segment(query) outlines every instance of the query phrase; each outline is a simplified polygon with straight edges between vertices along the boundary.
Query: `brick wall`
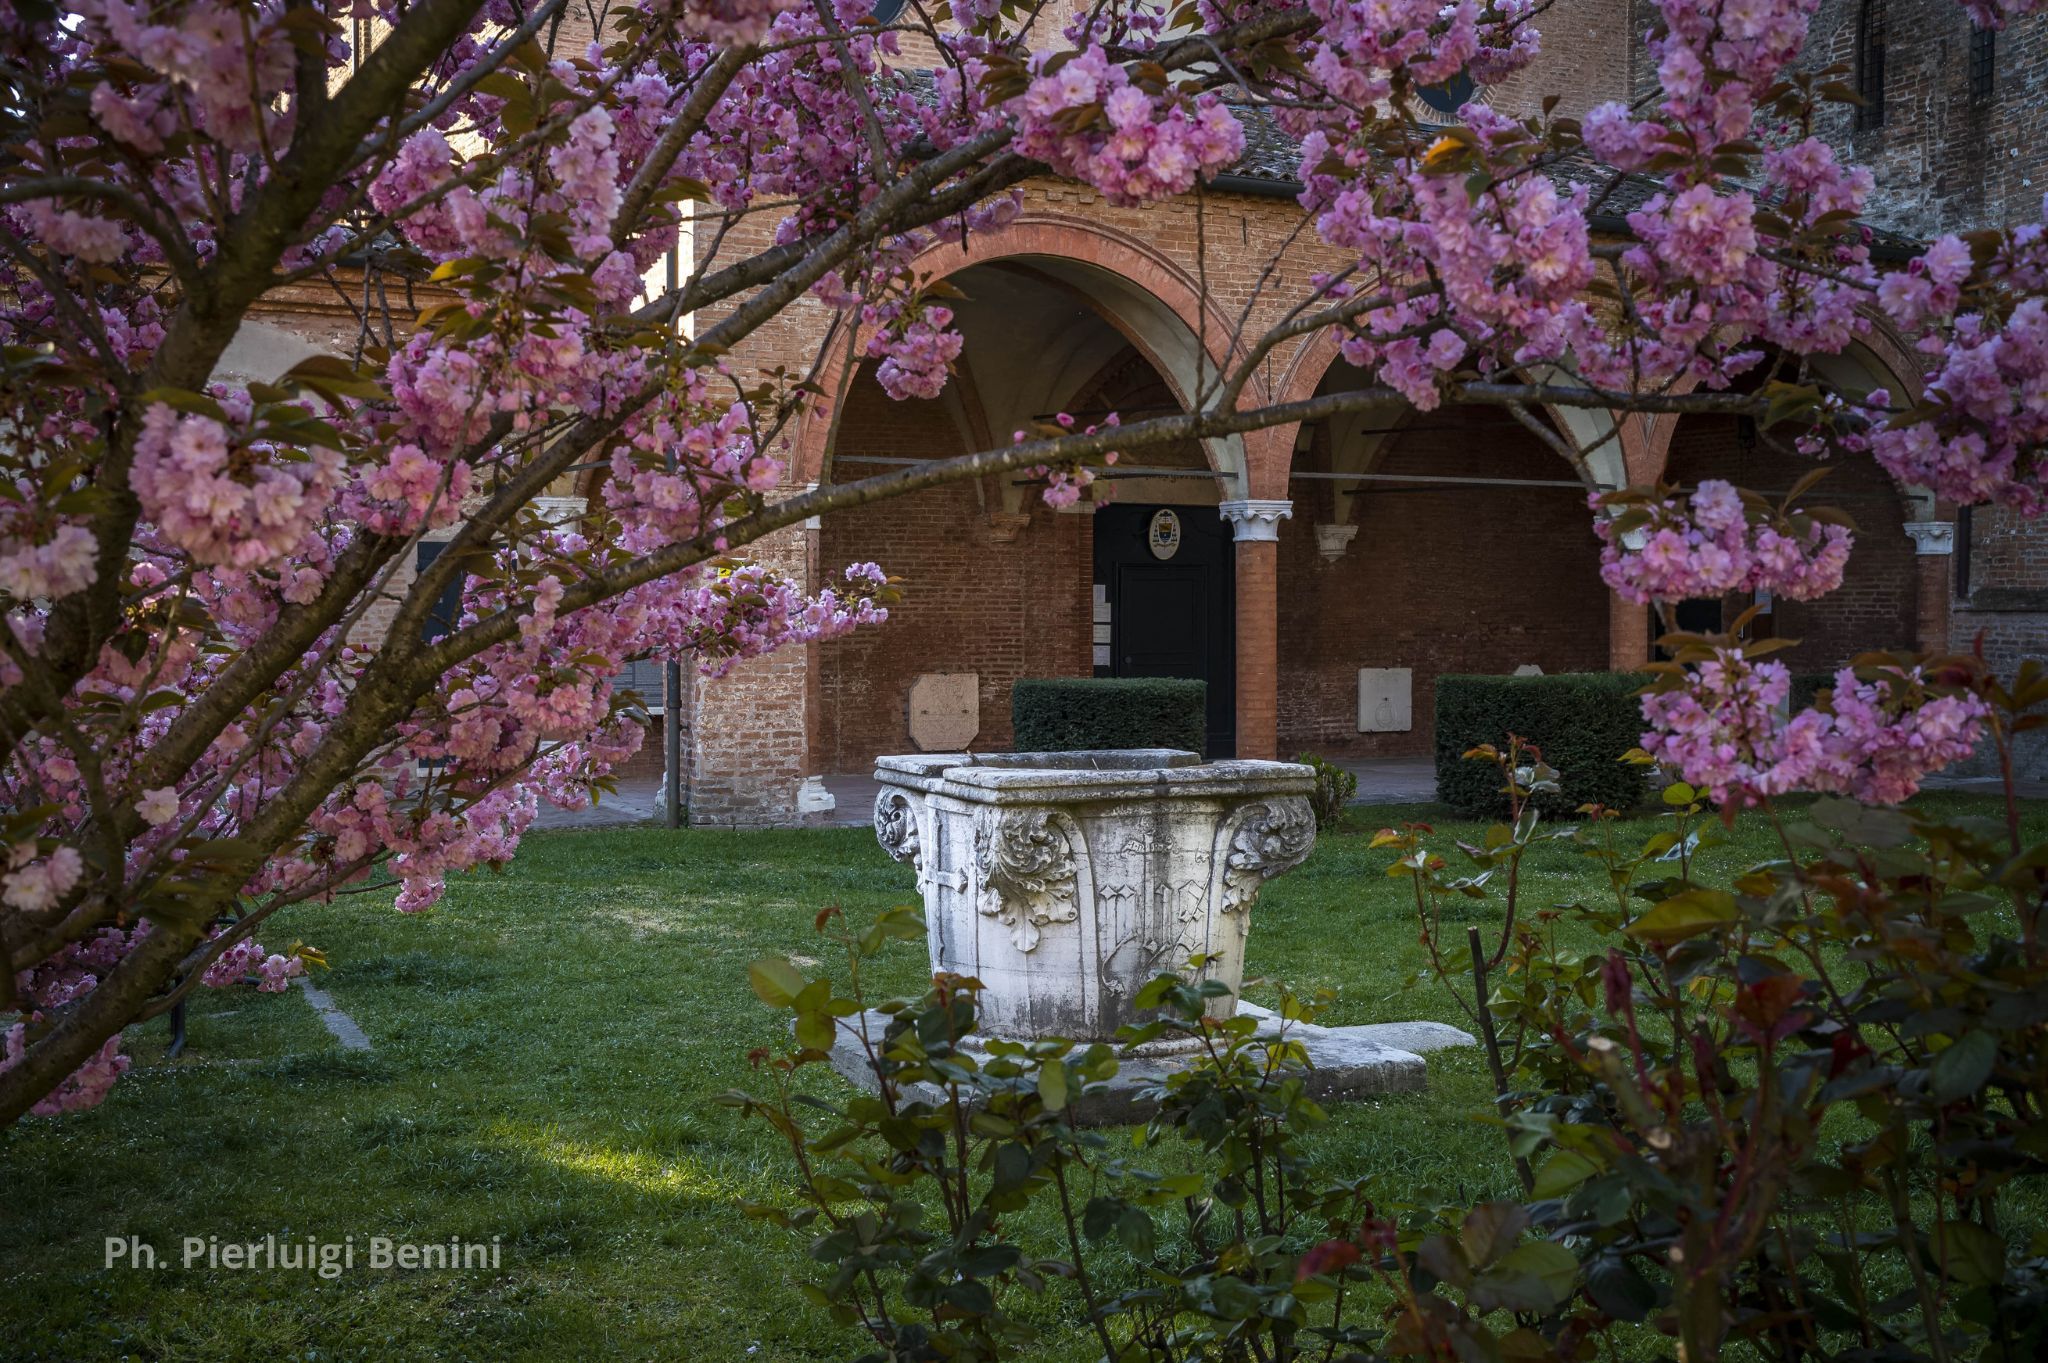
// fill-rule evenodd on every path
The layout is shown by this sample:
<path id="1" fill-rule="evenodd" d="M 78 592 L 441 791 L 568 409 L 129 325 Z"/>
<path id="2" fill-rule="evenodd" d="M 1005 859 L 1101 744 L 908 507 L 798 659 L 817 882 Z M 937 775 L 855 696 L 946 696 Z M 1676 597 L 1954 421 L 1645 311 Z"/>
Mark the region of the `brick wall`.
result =
<path id="1" fill-rule="evenodd" d="M 818 561 L 829 576 L 853 561 L 873 560 L 902 580 L 903 599 L 885 624 L 818 647 L 818 771 L 865 769 L 877 754 L 912 751 L 904 702 L 917 675 L 933 672 L 978 673 L 981 727 L 974 748 L 997 751 L 1010 746 L 1010 687 L 1020 676 L 1089 675 L 1092 526 L 1086 514 L 1055 513 L 1029 491 L 1022 501 L 1023 525 L 1004 515 L 998 478 L 946 486 L 824 518 Z M 966 451 L 957 427 L 941 402 L 892 401 L 864 371 L 850 391 L 834 455 L 952 456 Z M 877 465 L 845 465 L 840 476 L 849 480 L 879 470 Z"/>
<path id="2" fill-rule="evenodd" d="M 1915 650 L 1918 641 L 1919 568 L 1913 544 L 1904 531 L 1908 506 L 1889 477 L 1867 456 L 1834 460 L 1826 477 L 1804 499 L 1812 504 L 1837 506 L 1854 518 L 1857 534 L 1842 588 L 1810 604 L 1784 600 L 1773 603 L 1771 634 L 1800 641 L 1798 646 L 1774 655 L 1794 671 L 1829 670 L 1868 650 Z M 1781 455 L 1760 446 L 1745 451 L 1732 417 L 1687 416 L 1680 421 L 1673 437 L 1664 477 L 1690 487 L 1705 478 L 1720 478 L 1754 491 L 1782 493 L 1814 466 L 1810 461 Z M 1744 601 L 1726 606 L 1727 619 L 1748 603 Z"/>
<path id="3" fill-rule="evenodd" d="M 1486 102 L 1507 113 L 1534 113 L 1546 96 L 1557 96 L 1559 115 L 1579 117 L 1596 105 L 1611 100 L 1629 100 L 1639 70 L 1648 64 L 1640 38 L 1649 23 L 1631 17 L 1630 0 L 1557 0 L 1534 21 L 1543 39 L 1540 53 L 1529 65 L 1489 91 Z"/>
<path id="4" fill-rule="evenodd" d="M 1967 596 L 1955 601 L 1950 619 L 1950 648 L 1963 653 L 1981 647 L 1988 664 L 2009 680 L 2024 661 L 2048 659 L 2048 541 L 2039 524 L 2010 511 L 1979 506 L 1972 515 Z M 2015 766 L 2021 778 L 2048 780 L 2048 733 L 2037 732 L 2020 735 L 2015 743 Z M 1978 775 L 1996 775 L 1996 758 L 1988 744 L 1965 770 Z"/>
<path id="5" fill-rule="evenodd" d="M 1530 662 L 1550 672 L 1607 670 L 1608 593 L 1597 577 L 1598 552 L 1582 494 L 1570 488 L 1548 488 L 1372 484 L 1353 504 L 1358 532 L 1343 557 L 1331 564 L 1319 557 L 1313 526 L 1335 519 L 1330 482 L 1299 480 L 1294 484 L 1294 516 L 1281 524 L 1279 583 L 1279 751 L 1369 757 L 1425 755 L 1433 750 L 1434 680 L 1441 673 L 1506 673 Z M 1562 460 L 1526 433 L 1491 415 L 1440 412 L 1416 417 L 1416 428 L 1393 439 L 1375 472 L 1553 480 L 1569 477 Z M 1407 733 L 1363 734 L 1357 731 L 1357 671 L 1367 666 L 1414 669 L 1413 728 Z"/>
<path id="6" fill-rule="evenodd" d="M 1876 174 L 1875 218 L 1914 237 L 2038 219 L 2048 180 L 2048 138 L 2043 138 L 2042 106 L 2048 98 L 2048 18 L 2017 19 L 1995 38 L 1992 88 L 1988 96 L 1972 96 L 1969 67 L 1971 20 L 1954 0 L 1876 0 L 1885 33 L 1884 121 L 1880 127 L 1857 129 L 1854 111 L 1844 105 L 1828 109 L 1821 134 Z M 1840 63 L 1854 71 L 1859 13 L 1866 0 L 1823 0 L 1802 64 L 1815 68 Z"/>

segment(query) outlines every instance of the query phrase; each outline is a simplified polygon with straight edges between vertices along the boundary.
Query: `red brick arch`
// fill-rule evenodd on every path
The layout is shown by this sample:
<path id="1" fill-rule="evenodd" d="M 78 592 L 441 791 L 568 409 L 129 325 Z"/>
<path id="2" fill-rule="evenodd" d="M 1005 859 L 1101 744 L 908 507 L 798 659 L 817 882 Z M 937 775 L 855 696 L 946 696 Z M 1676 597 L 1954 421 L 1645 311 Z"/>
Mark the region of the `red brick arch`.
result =
<path id="1" fill-rule="evenodd" d="M 1210 363 L 1221 367 L 1233 352 L 1223 347 L 1233 325 L 1213 300 L 1204 302 L 1198 282 L 1170 258 L 1140 239 L 1088 219 L 1041 212 L 1024 214 L 1002 232 L 972 235 L 966 243 L 939 243 L 925 250 L 912 262 L 920 275 L 942 279 L 972 266 L 1025 257 L 1045 257 L 1085 264 L 1116 276 L 1149 295 L 1178 318 L 1190 335 L 1204 338 Z M 831 397 L 828 404 L 805 415 L 793 442 L 790 476 L 797 483 L 811 483 L 819 480 L 834 432 L 836 410 L 843 401 L 855 367 L 847 359 L 863 352 L 870 331 L 863 327 L 852 347 L 835 343 L 821 368 L 819 384 Z"/>
<path id="2" fill-rule="evenodd" d="M 1338 362 L 1340 341 L 1335 328 L 1325 328 L 1313 334 L 1297 347 L 1285 371 L 1273 400 L 1277 402 L 1293 402 L 1313 397 L 1328 371 Z M 1639 421 L 1625 415 L 1615 422 L 1623 461 L 1631 482 L 1644 481 L 1636 476 L 1637 469 L 1649 459 L 1646 431 Z M 1568 429 L 1559 410 L 1545 407 L 1554 427 L 1562 431 Z M 1286 445 L 1291 458 L 1293 443 L 1290 437 Z"/>
<path id="3" fill-rule="evenodd" d="M 1893 387 L 1895 392 L 1916 403 L 1924 392 L 1925 368 L 1884 318 L 1866 310 L 1872 328 L 1855 345 L 1861 354 L 1850 353 L 1853 360 Z M 1631 457 L 1629 467 L 1631 483 L 1652 484 L 1663 478 L 1672 439 L 1682 415 L 1668 413 L 1652 416 L 1645 414 L 1626 424 L 1642 428 L 1637 453 Z M 1698 385 L 1689 375 L 1674 384 L 1671 391 L 1677 395 L 1693 391 Z"/>

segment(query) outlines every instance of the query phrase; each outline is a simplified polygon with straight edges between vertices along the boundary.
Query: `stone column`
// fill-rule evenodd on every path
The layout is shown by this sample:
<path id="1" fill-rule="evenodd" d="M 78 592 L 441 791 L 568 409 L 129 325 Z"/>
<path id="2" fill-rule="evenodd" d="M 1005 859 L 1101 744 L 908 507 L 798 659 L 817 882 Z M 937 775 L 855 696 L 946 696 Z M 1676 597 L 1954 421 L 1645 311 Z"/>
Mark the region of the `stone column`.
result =
<path id="1" fill-rule="evenodd" d="M 1218 512 L 1233 525 L 1235 543 L 1236 683 L 1236 757 L 1277 760 L 1277 604 L 1278 522 L 1292 515 L 1292 501 L 1277 499 L 1248 499 L 1221 502 Z"/>
<path id="2" fill-rule="evenodd" d="M 1955 526 L 1952 520 L 1906 521 L 1904 530 L 1914 543 L 1916 554 L 1916 646 L 1923 652 L 1945 653 L 1950 650 L 1949 617 L 1952 592 L 1951 574 Z"/>

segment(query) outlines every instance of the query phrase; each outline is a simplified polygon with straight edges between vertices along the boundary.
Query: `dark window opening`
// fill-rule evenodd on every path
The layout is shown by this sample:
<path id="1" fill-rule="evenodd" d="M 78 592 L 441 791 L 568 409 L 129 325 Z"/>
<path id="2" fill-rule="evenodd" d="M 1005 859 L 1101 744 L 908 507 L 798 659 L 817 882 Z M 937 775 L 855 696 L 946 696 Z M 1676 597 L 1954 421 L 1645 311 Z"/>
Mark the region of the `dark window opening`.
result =
<path id="1" fill-rule="evenodd" d="M 458 577 L 442 591 L 422 623 L 421 635 L 423 642 L 430 642 L 454 632 L 460 620 L 462 578 Z M 443 542 L 422 542 L 417 547 L 416 570 L 423 574 L 447 546 Z"/>
<path id="2" fill-rule="evenodd" d="M 1724 617 L 1724 599 L 1719 597 L 1707 598 L 1688 598 L 1675 603 L 1672 624 L 1673 633 L 1712 635 L 1722 632 Z M 1668 660 L 1672 655 L 1657 645 L 1664 632 L 1657 611 L 1651 610 L 1648 619 L 1653 658 Z"/>
<path id="3" fill-rule="evenodd" d="M 1859 9 L 1856 43 L 1855 77 L 1857 94 L 1862 101 L 1856 112 L 1855 125 L 1858 130 L 1881 128 L 1885 120 L 1885 81 L 1886 35 L 1882 0 L 1864 0 Z"/>
<path id="4" fill-rule="evenodd" d="M 1441 115 L 1456 116 L 1461 108 L 1477 95 L 1476 81 L 1467 71 L 1461 70 L 1440 84 L 1420 87 L 1417 92 L 1423 103 Z"/>
<path id="5" fill-rule="evenodd" d="M 872 10 L 872 18 L 877 25 L 886 25 L 895 21 L 902 13 L 905 7 L 905 0 L 876 0 Z"/>
<path id="6" fill-rule="evenodd" d="M 1988 29 L 1972 29 L 1968 55 L 1969 95 L 1974 102 L 1990 99 L 1994 91 L 1996 32 Z"/>
<path id="7" fill-rule="evenodd" d="M 1723 599 L 1716 598 L 1691 598 L 1679 601 L 1674 612 L 1676 628 L 1680 633 L 1717 634 L 1723 629 Z"/>

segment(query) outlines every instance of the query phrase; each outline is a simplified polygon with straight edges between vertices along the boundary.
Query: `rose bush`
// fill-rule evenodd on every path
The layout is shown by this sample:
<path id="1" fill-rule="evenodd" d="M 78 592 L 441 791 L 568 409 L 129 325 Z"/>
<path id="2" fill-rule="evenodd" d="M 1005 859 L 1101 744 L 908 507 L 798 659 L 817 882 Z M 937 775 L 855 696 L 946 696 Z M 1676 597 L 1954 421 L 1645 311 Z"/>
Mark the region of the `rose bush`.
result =
<path id="1" fill-rule="evenodd" d="M 2024 844 L 2010 793 L 2005 820 L 1947 818 L 1836 799 L 1763 809 L 1782 839 L 1782 856 L 1724 878 L 1700 870 L 1722 827 L 1700 792 L 1679 780 L 1665 787 L 1663 827 L 1638 844 L 1619 837 L 1613 810 L 1550 828 L 1532 802 L 1555 775 L 1524 745 L 1475 749 L 1508 789 L 1512 814 L 1478 843 L 1444 847 L 1424 824 L 1381 832 L 1390 875 L 1408 880 L 1435 977 L 1459 995 L 1483 1040 L 1496 1085 L 1502 1183 L 1519 1178 L 1523 1195 L 1471 1204 L 1426 1197 L 1380 1170 L 1328 1167 L 1306 1139 L 1327 1116 L 1304 1092 L 1307 1052 L 1286 1034 L 1257 1036 L 1255 1020 L 1204 1015 L 1214 985 L 1161 976 L 1140 999 L 1158 1018 L 1120 1034 L 1122 1046 L 1178 1035 L 1197 1043 L 1189 1068 L 1154 1085 L 1155 1113 L 1135 1138 L 1078 1124 L 1074 1113 L 1117 1068 L 1120 1047 L 976 1036 L 976 980 L 940 975 L 922 998 L 874 999 L 861 989 L 862 966 L 897 938 L 922 944 L 923 924 L 905 909 L 857 932 L 819 921 L 848 952 L 847 986 L 771 957 L 753 967 L 755 991 L 794 1016 L 794 1043 L 753 1057 L 768 1088 L 727 1100 L 782 1133 L 794 1156 L 790 1203 L 750 1209 L 808 1239 L 813 1299 L 875 1343 L 862 1359 L 1030 1358 L 1041 1337 L 1021 1299 L 1054 1293 L 1091 1328 L 1105 1359 L 1550 1359 L 1755 1357 L 1788 1360 L 2028 1360 L 2048 1346 L 2048 1223 L 2042 1216 L 2048 1082 L 2048 844 Z M 1520 866 L 1532 847 L 1558 839 L 1600 867 L 1612 893 L 1597 902 L 1529 905 Z M 1979 675 L 1957 680 L 2003 742 L 2048 700 L 2048 670 L 2031 668 L 2012 691 Z M 880 1092 L 823 1098 L 805 1080 L 842 1030 L 881 1078 Z M 1313 1022 L 1323 1007 L 1281 992 L 1288 1023 Z"/>

